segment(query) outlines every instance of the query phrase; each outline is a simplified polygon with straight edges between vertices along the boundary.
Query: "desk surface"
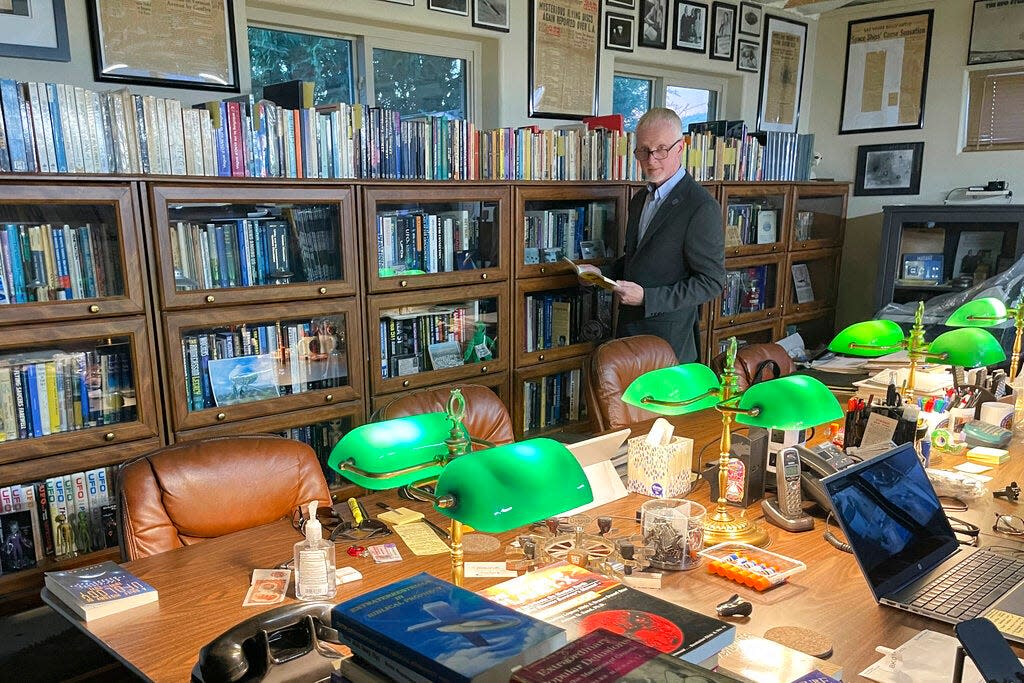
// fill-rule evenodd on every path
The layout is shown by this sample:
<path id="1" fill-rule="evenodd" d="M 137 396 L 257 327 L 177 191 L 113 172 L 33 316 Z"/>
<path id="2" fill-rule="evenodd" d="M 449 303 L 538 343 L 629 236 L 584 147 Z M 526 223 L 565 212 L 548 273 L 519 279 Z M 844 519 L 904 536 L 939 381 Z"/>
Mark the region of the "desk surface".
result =
<path id="1" fill-rule="evenodd" d="M 129 563 L 125 567 L 158 589 L 159 601 L 84 624 L 44 591 L 45 600 L 137 673 L 155 681 L 187 681 L 200 647 L 232 626 L 264 608 L 242 608 L 252 569 L 274 566 L 289 559 L 298 534 L 286 520 Z M 836 550 L 823 539 L 824 522 L 818 518 L 814 531 L 792 535 L 766 523 L 772 540 L 770 549 L 804 561 L 809 568 L 786 584 L 761 594 L 706 572 L 703 567 L 687 572 L 666 572 L 663 588 L 649 592 L 707 614 L 714 614 L 714 606 L 737 592 L 755 605 L 751 617 L 734 621 L 738 629 L 759 636 L 773 626 L 792 625 L 814 629 L 835 641 L 832 661 L 842 666 L 845 680 L 857 680 L 857 673 L 880 656 L 873 650 L 876 645 L 896 646 L 924 628 L 951 634 L 951 626 L 875 604 L 852 556 Z M 338 565 L 352 565 L 363 574 L 363 580 L 339 586 L 335 599 L 339 602 L 422 570 L 442 578 L 449 578 L 449 556 L 415 557 L 396 536 L 391 536 L 406 559 L 399 563 L 375 565 L 371 559 L 351 558 L 346 554 L 347 543 L 338 545 Z M 1014 545 L 1013 540 L 990 531 L 993 511 L 1020 514 L 1017 504 L 989 497 L 972 502 L 970 511 L 951 514 L 982 526 L 982 545 Z M 630 518 L 646 498 L 632 493 L 626 498 L 589 511 L 589 516 L 616 515 L 612 537 L 639 532 Z M 1016 458 L 988 473 L 995 477 L 988 488 L 997 489 L 1024 473 L 1024 448 L 1018 447 Z M 697 449 L 715 436 L 714 425 L 680 432 L 694 437 Z M 466 579 L 466 588 L 477 591 L 495 583 L 497 579 Z M 707 504 L 709 487 L 703 483 L 687 497 Z M 467 555 L 466 560 L 503 560 L 503 549 L 487 555 Z M 428 506 L 402 501 L 405 506 L 421 508 L 433 521 L 445 521 Z M 933 461 L 934 466 L 947 467 L 961 460 L 947 456 Z M 752 519 L 762 518 L 759 504 L 747 510 Z M 500 534 L 503 544 L 514 540 L 515 533 Z M 393 494 L 378 493 L 371 497 L 390 500 Z"/>

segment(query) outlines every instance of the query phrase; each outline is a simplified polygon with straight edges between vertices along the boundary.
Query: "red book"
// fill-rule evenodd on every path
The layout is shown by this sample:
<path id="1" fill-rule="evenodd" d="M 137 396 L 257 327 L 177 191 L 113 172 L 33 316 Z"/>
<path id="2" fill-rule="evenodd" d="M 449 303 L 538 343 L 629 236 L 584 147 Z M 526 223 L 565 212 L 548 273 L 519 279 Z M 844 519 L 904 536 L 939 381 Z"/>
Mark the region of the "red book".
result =
<path id="1" fill-rule="evenodd" d="M 228 117 L 228 126 L 231 174 L 234 177 L 245 177 L 245 163 L 241 108 L 240 102 L 227 101 L 226 106 Z"/>
<path id="2" fill-rule="evenodd" d="M 610 114 L 599 116 L 587 117 L 583 119 L 589 131 L 598 128 L 603 128 L 624 134 L 624 118 L 622 114 Z"/>

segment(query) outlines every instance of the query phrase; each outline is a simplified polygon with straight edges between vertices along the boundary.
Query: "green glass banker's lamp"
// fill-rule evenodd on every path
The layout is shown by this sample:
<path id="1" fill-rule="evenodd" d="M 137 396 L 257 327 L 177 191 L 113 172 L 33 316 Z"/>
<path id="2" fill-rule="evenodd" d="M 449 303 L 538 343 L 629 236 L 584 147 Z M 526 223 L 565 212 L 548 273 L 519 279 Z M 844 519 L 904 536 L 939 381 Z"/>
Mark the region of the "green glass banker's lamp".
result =
<path id="1" fill-rule="evenodd" d="M 760 546 L 768 545 L 769 537 L 763 529 L 743 516 L 735 517 L 730 513 L 725 496 L 731 447 L 731 426 L 734 414 L 737 423 L 757 427 L 783 429 L 800 429 L 839 419 L 843 416 L 842 408 L 826 386 L 816 379 L 801 375 L 792 375 L 754 384 L 742 393 L 737 393 L 735 372 L 736 340 L 734 336 L 729 340 L 725 365 L 720 382 L 711 369 L 699 363 L 691 363 L 649 371 L 632 382 L 621 397 L 624 402 L 662 415 L 680 415 L 714 407 L 722 414 L 719 469 L 719 495 L 715 512 L 704 520 L 705 543 L 711 545 L 728 541 L 742 542 Z"/>
<path id="2" fill-rule="evenodd" d="M 956 309 L 944 323 L 949 327 L 990 327 L 1009 320 L 1014 321 L 1015 335 L 1012 349 L 1009 376 L 1011 380 L 1016 378 L 1019 364 L 1024 326 L 1024 303 L 1019 298 L 1015 307 L 1009 308 L 1000 299 L 993 297 L 983 297 L 965 303 Z"/>
<path id="3" fill-rule="evenodd" d="M 405 486 L 432 503 L 439 513 L 451 519 L 451 560 L 452 582 L 460 586 L 464 577 L 462 539 L 463 523 L 487 533 L 497 533 L 523 526 L 591 502 L 593 497 L 590 485 L 579 463 L 565 446 L 551 439 L 539 438 L 498 446 L 469 438 L 463 424 L 465 401 L 459 389 L 453 389 L 447 405 L 447 413 L 435 412 L 362 425 L 346 433 L 331 452 L 328 465 L 355 484 L 375 491 Z M 433 492 L 425 490 L 421 485 L 436 480 Z M 490 448 L 470 451 L 471 443 L 477 443 Z"/>
<path id="4" fill-rule="evenodd" d="M 911 331 L 905 336 L 900 326 L 891 320 L 871 320 L 852 324 L 841 331 L 829 344 L 829 350 L 839 354 L 863 357 L 877 357 L 901 350 L 907 350 L 909 359 L 909 371 L 902 397 L 908 402 L 914 402 L 915 368 L 924 360 L 971 368 L 998 363 L 1005 359 L 1005 355 L 998 341 L 987 331 L 971 327 L 949 331 L 938 336 L 929 344 L 925 341 L 923 324 L 924 302 L 919 302 Z"/>

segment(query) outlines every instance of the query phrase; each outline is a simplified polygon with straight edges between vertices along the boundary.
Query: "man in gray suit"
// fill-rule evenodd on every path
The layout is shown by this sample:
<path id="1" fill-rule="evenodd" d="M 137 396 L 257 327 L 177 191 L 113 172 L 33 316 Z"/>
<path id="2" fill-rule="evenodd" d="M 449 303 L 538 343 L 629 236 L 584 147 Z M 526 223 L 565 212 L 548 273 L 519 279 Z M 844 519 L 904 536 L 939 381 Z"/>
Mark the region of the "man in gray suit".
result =
<path id="1" fill-rule="evenodd" d="M 656 108 L 648 111 L 637 124 L 635 155 L 648 182 L 647 188 L 636 193 L 629 204 L 623 256 L 605 268 L 604 274 L 618 281 L 615 290 L 619 305 L 615 331 L 617 337 L 645 334 L 659 335 L 671 344 L 680 362 L 691 362 L 699 359 L 698 306 L 721 295 L 725 283 L 724 238 L 720 205 L 707 191 L 689 176 L 681 165 L 682 131 L 678 115 L 670 109 Z M 597 270 L 594 266 L 584 265 L 580 269 Z"/>

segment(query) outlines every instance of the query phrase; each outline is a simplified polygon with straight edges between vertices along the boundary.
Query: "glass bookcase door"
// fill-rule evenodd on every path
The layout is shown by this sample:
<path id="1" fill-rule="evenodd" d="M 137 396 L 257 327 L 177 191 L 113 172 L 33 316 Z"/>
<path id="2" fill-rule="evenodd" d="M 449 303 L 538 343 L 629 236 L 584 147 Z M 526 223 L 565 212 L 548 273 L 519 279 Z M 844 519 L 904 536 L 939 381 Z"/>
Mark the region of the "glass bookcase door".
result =
<path id="1" fill-rule="evenodd" d="M 722 184 L 723 225 L 725 232 L 725 252 L 727 257 L 774 253 L 783 251 L 786 237 L 785 228 L 789 221 L 787 199 L 789 191 L 785 185 L 738 185 Z"/>
<path id="2" fill-rule="evenodd" d="M 451 289 L 375 296 L 370 301 L 370 327 L 368 331 L 371 367 L 378 369 L 371 374 L 375 394 L 399 391 L 501 372 L 509 369 L 507 287 L 501 283 L 476 286 L 465 292 Z"/>
<path id="3" fill-rule="evenodd" d="M 822 308 L 821 309 L 793 314 L 787 314 L 784 318 L 784 337 L 798 332 L 803 341 L 807 355 L 805 359 L 797 358 L 794 360 L 807 360 L 816 353 L 824 349 L 835 335 L 835 308 Z"/>
<path id="4" fill-rule="evenodd" d="M 361 396 L 361 350 L 355 301 L 342 300 L 297 306 L 280 304 L 210 312 L 203 315 L 173 314 L 166 316 L 165 332 L 169 348 L 173 348 L 169 385 L 173 390 L 174 427 L 177 431 L 271 414 L 281 410 L 302 408 L 355 399 Z"/>
<path id="5" fill-rule="evenodd" d="M 575 276 L 560 276 L 544 280 L 534 279 L 517 282 L 515 299 L 516 303 L 514 331 L 518 366 L 528 365 L 556 360 L 582 354 L 588 354 L 597 344 L 611 337 L 613 293 L 597 287 L 580 287 Z"/>
<path id="6" fill-rule="evenodd" d="M 0 324 L 142 313 L 145 296 L 142 280 L 137 213 L 131 184 L 85 185 L 70 193 L 59 188 L 32 184 L 8 184 L 0 186 L 0 304 L 10 304 L 0 306 Z"/>
<path id="7" fill-rule="evenodd" d="M 620 254 L 625 217 L 625 194 L 622 187 L 609 187 L 594 185 L 568 185 L 537 188 L 516 187 L 516 256 L 517 277 L 536 277 L 573 273 L 571 265 L 564 262 L 563 258 L 600 265 L 611 262 Z"/>
<path id="8" fill-rule="evenodd" d="M 789 241 L 791 250 L 807 250 L 842 246 L 844 238 L 847 197 L 847 185 L 835 186 L 795 185 L 794 190 L 794 208 L 789 226 Z"/>
<path id="9" fill-rule="evenodd" d="M 369 288 L 371 292 L 387 292 L 508 279 L 508 248 L 509 193 L 506 187 L 445 187 L 440 185 L 434 189 L 370 187 L 364 190 Z"/>
<path id="10" fill-rule="evenodd" d="M 527 439 L 559 431 L 586 431 L 590 424 L 588 413 L 586 385 L 588 365 L 586 356 L 531 367 L 514 372 L 513 387 L 513 426 L 517 439 Z"/>
<path id="11" fill-rule="evenodd" d="M 780 254 L 769 257 L 751 257 L 726 260 L 726 283 L 718 306 L 715 327 L 740 324 L 763 318 L 777 317 L 781 314 L 782 290 L 780 279 L 785 257 Z"/>
<path id="12" fill-rule="evenodd" d="M 151 191 L 159 254 L 158 265 L 161 291 L 166 308 L 178 308 L 251 302 L 251 287 L 261 288 L 260 299 L 270 301 L 348 295 L 357 292 L 358 272 L 352 189 L 346 185 L 327 190 L 214 186 L 205 187 L 157 186 Z"/>
<path id="13" fill-rule="evenodd" d="M 712 358 L 726 351 L 729 339 L 735 336 L 739 345 L 751 343 L 767 343 L 776 341 L 782 337 L 783 323 L 781 317 L 734 326 L 715 329 L 712 333 L 710 354 Z"/>
<path id="14" fill-rule="evenodd" d="M 4 331 L 0 345 L 0 463 L 28 460 L 58 453 L 118 444 L 159 435 L 158 420 L 152 388 L 152 354 L 144 318 L 133 318 L 69 323 L 56 330 L 45 325 L 25 326 Z"/>
<path id="15" fill-rule="evenodd" d="M 836 300 L 841 254 L 841 249 L 835 248 L 810 251 L 793 252 L 788 254 L 785 275 L 787 282 L 784 310 L 786 314 L 810 311 L 828 306 Z"/>

